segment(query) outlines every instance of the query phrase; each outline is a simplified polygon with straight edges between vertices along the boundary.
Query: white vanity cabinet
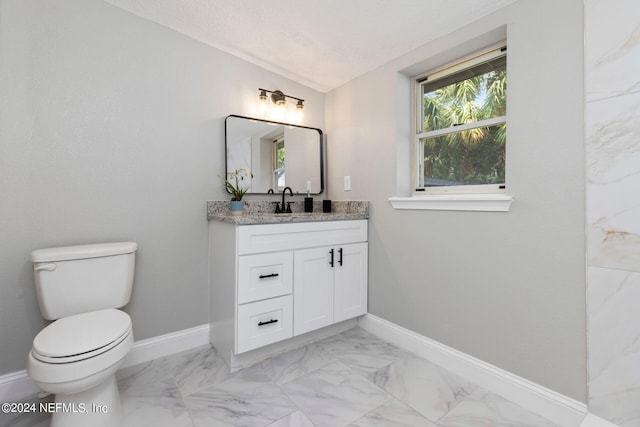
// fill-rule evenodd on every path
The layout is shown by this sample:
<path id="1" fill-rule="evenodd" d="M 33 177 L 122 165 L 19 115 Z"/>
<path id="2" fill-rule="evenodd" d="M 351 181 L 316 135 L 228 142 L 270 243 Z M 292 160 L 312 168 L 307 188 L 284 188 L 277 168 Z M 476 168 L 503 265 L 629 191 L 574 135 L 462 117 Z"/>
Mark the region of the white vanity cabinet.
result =
<path id="1" fill-rule="evenodd" d="M 210 221 L 210 325 L 211 341 L 225 359 L 229 352 L 232 357 L 345 320 L 367 313 L 367 220 L 351 220 L 242 225 L 221 221 Z"/>

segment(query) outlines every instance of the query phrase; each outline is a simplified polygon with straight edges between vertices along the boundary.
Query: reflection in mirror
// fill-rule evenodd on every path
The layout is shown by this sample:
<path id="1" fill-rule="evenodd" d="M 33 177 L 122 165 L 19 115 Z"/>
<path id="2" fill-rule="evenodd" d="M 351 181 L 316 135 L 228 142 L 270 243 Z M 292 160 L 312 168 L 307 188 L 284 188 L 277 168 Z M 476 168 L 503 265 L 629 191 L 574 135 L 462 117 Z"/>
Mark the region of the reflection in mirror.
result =
<path id="1" fill-rule="evenodd" d="M 245 168 L 251 170 L 253 177 L 247 194 L 263 194 L 282 191 L 286 186 L 291 187 L 295 193 L 306 194 L 308 190 L 315 195 L 322 193 L 324 185 L 322 132 L 320 129 L 273 122 L 234 115 L 229 115 L 225 121 L 226 173 Z"/>

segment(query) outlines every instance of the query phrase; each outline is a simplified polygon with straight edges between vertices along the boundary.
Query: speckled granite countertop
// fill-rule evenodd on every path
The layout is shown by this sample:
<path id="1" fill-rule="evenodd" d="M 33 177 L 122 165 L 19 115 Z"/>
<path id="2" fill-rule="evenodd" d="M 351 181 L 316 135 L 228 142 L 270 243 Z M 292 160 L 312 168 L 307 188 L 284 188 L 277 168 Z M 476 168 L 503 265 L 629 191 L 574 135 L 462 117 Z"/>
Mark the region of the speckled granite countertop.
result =
<path id="1" fill-rule="evenodd" d="M 332 201 L 332 212 L 328 213 L 322 212 L 322 200 L 314 201 L 313 213 L 303 213 L 303 203 L 300 199 L 291 205 L 293 213 L 277 214 L 273 213 L 274 206 L 272 201 L 259 201 L 251 200 L 245 202 L 244 214 L 240 216 L 234 216 L 230 214 L 228 201 L 207 201 L 207 220 L 214 220 L 241 225 L 266 224 L 304 222 L 369 219 L 369 201 Z"/>

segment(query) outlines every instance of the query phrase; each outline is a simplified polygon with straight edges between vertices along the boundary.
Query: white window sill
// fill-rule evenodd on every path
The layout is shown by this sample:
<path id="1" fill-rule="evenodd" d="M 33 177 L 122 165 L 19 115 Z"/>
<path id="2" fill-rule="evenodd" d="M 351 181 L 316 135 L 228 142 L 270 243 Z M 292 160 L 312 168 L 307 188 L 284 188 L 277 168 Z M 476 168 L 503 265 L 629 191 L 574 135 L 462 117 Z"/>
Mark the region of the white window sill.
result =
<path id="1" fill-rule="evenodd" d="M 508 212 L 511 204 L 513 200 L 513 196 L 505 194 L 440 194 L 436 195 L 424 195 L 409 197 L 391 197 L 389 200 L 394 209 L 427 210 L 475 211 L 496 212 Z"/>

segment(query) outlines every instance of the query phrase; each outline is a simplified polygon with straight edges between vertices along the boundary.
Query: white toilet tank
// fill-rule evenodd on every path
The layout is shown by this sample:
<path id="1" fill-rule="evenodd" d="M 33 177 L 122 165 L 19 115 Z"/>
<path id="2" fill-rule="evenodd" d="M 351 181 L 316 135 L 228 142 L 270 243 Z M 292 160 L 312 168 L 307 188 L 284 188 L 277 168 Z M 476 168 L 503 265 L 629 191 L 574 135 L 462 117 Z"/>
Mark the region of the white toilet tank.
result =
<path id="1" fill-rule="evenodd" d="M 33 263 L 37 295 L 42 315 L 45 319 L 52 320 L 76 314 L 108 308 L 120 308 L 129 302 L 132 290 L 137 244 L 133 242 L 110 243 L 70 246 L 36 250 L 32 252 L 31 259 Z"/>

